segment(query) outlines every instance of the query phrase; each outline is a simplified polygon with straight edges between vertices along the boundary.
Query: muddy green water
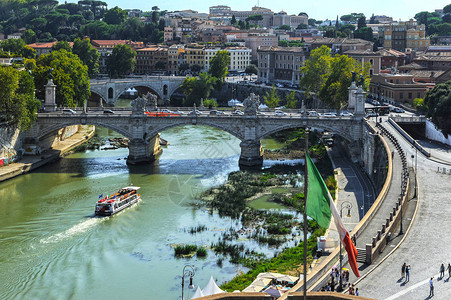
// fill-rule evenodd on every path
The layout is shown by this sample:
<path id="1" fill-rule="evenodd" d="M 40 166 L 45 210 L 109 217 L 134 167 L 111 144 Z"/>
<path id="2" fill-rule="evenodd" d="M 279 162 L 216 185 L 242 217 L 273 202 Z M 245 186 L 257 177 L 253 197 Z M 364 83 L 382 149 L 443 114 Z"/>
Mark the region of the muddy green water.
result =
<path id="1" fill-rule="evenodd" d="M 218 258 L 210 249 L 206 259 L 175 259 L 171 244 L 190 243 L 207 246 L 216 241 L 227 228 L 239 226 L 237 222 L 188 205 L 201 191 L 224 182 L 230 172 L 238 170 L 239 140 L 224 132 L 210 127 L 194 126 L 184 126 L 165 131 L 162 136 L 170 142 L 157 162 L 151 165 L 137 166 L 128 166 L 125 161 L 129 149 L 99 150 L 73 154 L 58 161 L 35 171 L 0 184 L 0 299 L 181 299 L 181 275 L 183 266 L 189 263 L 194 265 L 196 269 L 194 284 L 204 287 L 212 275 L 220 284 L 233 278 L 237 272 L 246 271 L 242 267 L 230 264 L 225 259 L 221 269 L 216 263 Z M 141 187 L 142 203 L 113 216 L 102 218 L 94 217 L 94 206 L 100 194 L 107 194 L 131 183 Z M 196 225 L 205 225 L 207 230 L 196 235 L 189 234 L 186 230 Z M 100 134 L 106 136 L 115 134 L 104 129 L 99 129 Z M 189 299 L 193 292 L 186 288 L 185 299 Z M 275 249 L 262 249 L 268 254 Z"/>

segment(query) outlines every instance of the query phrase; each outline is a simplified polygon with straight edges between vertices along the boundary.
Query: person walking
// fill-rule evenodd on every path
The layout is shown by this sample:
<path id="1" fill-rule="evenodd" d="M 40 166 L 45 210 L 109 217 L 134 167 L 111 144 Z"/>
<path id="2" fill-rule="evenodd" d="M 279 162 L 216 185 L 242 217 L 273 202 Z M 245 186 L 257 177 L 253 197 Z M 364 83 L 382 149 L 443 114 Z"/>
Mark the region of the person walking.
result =
<path id="1" fill-rule="evenodd" d="M 410 278 L 410 267 L 411 269 L 410 265 L 407 265 L 405 271 L 405 275 L 406 277 L 405 282 L 408 282 Z"/>
<path id="2" fill-rule="evenodd" d="M 404 278 L 405 277 L 406 269 L 406 264 L 405 262 L 402 266 L 401 271 L 401 275 L 402 277 L 400 278 Z"/>
<path id="3" fill-rule="evenodd" d="M 440 279 L 442 279 L 444 277 L 445 269 L 443 262 L 440 267 Z"/>
<path id="4" fill-rule="evenodd" d="M 355 296 L 359 296 L 359 291 L 357 287 L 355 290 Z"/>
<path id="5" fill-rule="evenodd" d="M 433 297 L 434 295 L 434 287 L 433 282 L 433 278 L 432 276 L 429 282 L 430 288 L 430 292 L 429 297 Z"/>
<path id="6" fill-rule="evenodd" d="M 451 276 L 451 264 L 448 264 L 447 270 L 448 270 L 449 277 L 447 278 L 450 278 Z"/>

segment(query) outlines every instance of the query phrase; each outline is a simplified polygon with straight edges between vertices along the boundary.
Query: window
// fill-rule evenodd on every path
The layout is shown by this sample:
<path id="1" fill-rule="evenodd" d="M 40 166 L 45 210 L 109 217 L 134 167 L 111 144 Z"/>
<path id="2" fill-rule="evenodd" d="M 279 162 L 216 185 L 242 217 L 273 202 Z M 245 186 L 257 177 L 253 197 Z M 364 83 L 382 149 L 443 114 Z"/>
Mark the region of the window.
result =
<path id="1" fill-rule="evenodd" d="M 398 95 L 400 95 L 400 99 L 403 99 L 403 95 L 404 96 L 402 92 Z"/>
<path id="2" fill-rule="evenodd" d="M 409 92 L 408 94 L 408 98 L 411 99 L 412 99 L 412 93 Z"/>

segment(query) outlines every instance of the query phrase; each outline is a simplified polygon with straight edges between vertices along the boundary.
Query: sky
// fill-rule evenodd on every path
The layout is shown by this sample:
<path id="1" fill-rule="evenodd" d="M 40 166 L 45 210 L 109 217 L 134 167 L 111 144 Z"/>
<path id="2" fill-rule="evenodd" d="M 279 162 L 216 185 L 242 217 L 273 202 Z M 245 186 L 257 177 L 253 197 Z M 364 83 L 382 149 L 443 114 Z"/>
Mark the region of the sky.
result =
<path id="1" fill-rule="evenodd" d="M 108 4 L 108 8 L 112 8 L 118 6 L 123 9 L 140 9 L 144 11 L 150 11 L 152 6 L 157 6 L 162 10 L 172 11 L 177 10 L 191 9 L 201 12 L 208 13 L 210 6 L 221 5 L 225 5 L 229 6 L 234 10 L 251 10 L 252 6 L 259 4 L 259 6 L 269 8 L 275 12 L 284 11 L 290 14 L 298 14 L 301 12 L 306 12 L 310 18 L 321 20 L 330 19 L 334 20 L 337 15 L 340 16 L 354 12 L 358 13 L 362 12 L 369 18 L 372 14 L 392 16 L 394 20 L 407 20 L 414 17 L 415 14 L 421 11 L 427 11 L 431 12 L 437 9 L 441 9 L 446 5 L 451 4 L 451 0 L 354 0 L 281 0 L 277 1 L 271 0 L 252 0 L 248 1 L 238 0 L 193 0 L 189 1 L 183 0 L 103 0 Z M 70 2 L 77 2 L 74 0 L 70 0 Z"/>

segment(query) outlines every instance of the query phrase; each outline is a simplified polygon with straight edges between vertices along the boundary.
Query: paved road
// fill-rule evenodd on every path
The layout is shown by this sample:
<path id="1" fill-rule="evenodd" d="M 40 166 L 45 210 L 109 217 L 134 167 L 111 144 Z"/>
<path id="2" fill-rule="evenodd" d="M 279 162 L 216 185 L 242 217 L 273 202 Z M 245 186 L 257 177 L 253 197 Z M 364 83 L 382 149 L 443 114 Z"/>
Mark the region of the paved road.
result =
<path id="1" fill-rule="evenodd" d="M 419 210 L 411 229 L 405 240 L 396 251 L 383 262 L 372 272 L 367 275 L 358 285 L 361 295 L 377 299 L 427 299 L 429 292 L 428 279 L 434 275 L 435 293 L 435 299 L 451 299 L 451 283 L 446 277 L 440 281 L 436 277 L 441 263 L 451 263 L 451 240 L 448 236 L 451 232 L 451 207 L 450 203 L 451 191 L 451 175 L 437 173 L 437 167 L 441 165 L 426 158 L 418 152 L 418 180 L 420 189 Z M 385 127 L 391 131 L 397 138 L 408 157 L 415 155 L 415 151 L 410 144 L 403 139 L 388 123 L 384 123 Z M 412 266 L 410 281 L 406 283 L 400 277 L 401 265 L 405 262 Z M 408 159 L 408 164 L 412 165 L 412 160 Z M 451 156 L 446 158 L 451 161 Z"/>

